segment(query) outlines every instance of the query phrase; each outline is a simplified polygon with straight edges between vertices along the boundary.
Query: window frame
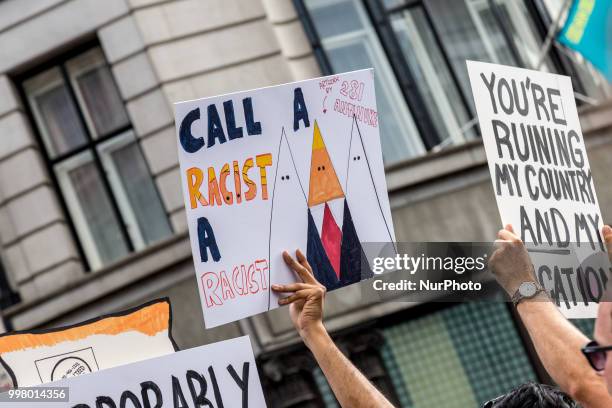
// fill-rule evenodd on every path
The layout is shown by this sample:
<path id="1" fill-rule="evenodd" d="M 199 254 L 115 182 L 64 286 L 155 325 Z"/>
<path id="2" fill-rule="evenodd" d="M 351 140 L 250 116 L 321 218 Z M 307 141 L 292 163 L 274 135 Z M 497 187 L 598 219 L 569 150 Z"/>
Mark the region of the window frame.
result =
<path id="1" fill-rule="evenodd" d="M 2 318 L 2 314 L 1 311 L 7 308 L 20 302 L 21 300 L 19 293 L 15 291 L 11 284 L 9 280 L 7 268 L 6 270 L 4 263 L 0 258 L 0 318 Z M 9 329 L 10 325 L 9 326 L 10 321 L 7 319 L 5 323 L 6 328 Z"/>
<path id="2" fill-rule="evenodd" d="M 432 147 L 440 147 L 450 142 L 465 141 L 470 138 L 469 134 L 471 127 L 465 126 L 475 120 L 475 113 L 472 109 L 472 106 L 463 93 L 459 84 L 459 80 L 451 64 L 451 60 L 442 44 L 441 39 L 433 24 L 430 14 L 426 7 L 418 0 L 409 3 L 386 11 L 387 16 L 392 34 L 397 42 L 399 48 L 397 52 L 401 54 L 403 62 L 408 69 L 409 67 L 397 38 L 396 30 L 393 27 L 393 20 L 394 16 L 405 17 L 401 14 L 408 13 L 412 19 L 413 11 L 420 10 L 424 18 L 438 50 L 440 56 L 446 65 L 446 69 L 461 103 L 461 107 L 466 116 L 470 118 L 466 123 L 459 123 L 457 116 L 450 112 L 451 123 L 447 120 L 444 124 L 447 137 L 442 139 L 438 144 Z M 437 106 L 441 113 L 451 108 L 447 101 L 446 107 Z M 450 123 L 451 127 L 454 123 L 459 133 L 449 131 L 448 126 Z M 479 127 L 474 127 L 473 134 L 479 136 Z M 443 98 L 447 97 L 443 89 L 439 89 L 440 94 Z M 427 108 L 424 108 L 425 114 L 433 121 Z M 433 90 L 432 83 L 426 78 L 429 87 Z M 428 75 L 425 69 L 422 69 L 424 75 Z M 441 81 L 434 85 L 441 86 Z M 416 48 L 413 53 L 417 54 Z M 419 36 L 419 41 L 423 38 Z"/>
<path id="3" fill-rule="evenodd" d="M 138 141 L 132 124 L 126 109 L 127 120 L 126 124 L 112 131 L 102 135 L 94 135 L 94 124 L 85 116 L 87 107 L 83 104 L 75 90 L 74 76 L 68 71 L 68 63 L 78 57 L 99 50 L 104 58 L 100 65 L 106 65 L 111 73 L 111 78 L 117 87 L 111 67 L 105 57 L 97 37 L 86 41 L 74 47 L 69 51 L 58 55 L 35 67 L 27 70 L 13 77 L 22 101 L 25 113 L 29 119 L 36 141 L 42 150 L 41 154 L 53 188 L 57 192 L 62 213 L 76 245 L 77 251 L 87 273 L 108 266 L 104 264 L 96 264 L 91 258 L 91 250 L 86 250 L 86 245 L 83 241 L 86 234 L 79 234 L 79 229 L 71 211 L 66 194 L 55 167 L 74 159 L 88 151 L 92 158 L 92 162 L 100 176 L 102 187 L 110 202 L 113 215 L 117 220 L 117 224 L 126 246 L 128 255 L 141 248 L 130 233 L 126 220 L 126 215 L 121 210 L 116 191 L 112 186 L 99 151 L 100 147 L 115 138 L 122 138 L 122 134 L 132 133 L 134 140 Z M 71 150 L 51 157 L 46 140 L 43 136 L 41 127 L 34 112 L 24 85 L 26 81 L 53 68 L 58 69 L 70 98 L 76 109 L 79 122 L 83 128 L 86 138 L 86 142 Z M 174 233 L 172 224 L 167 220 L 170 236 Z M 143 155 L 148 174 L 152 174 L 148 163 Z M 155 188 L 156 195 L 162 203 L 159 191 Z M 142 149 L 139 142 L 138 147 L 142 154 Z M 114 262 L 122 260 L 117 258 Z M 167 213 L 162 205 L 167 218 Z"/>
<path id="4" fill-rule="evenodd" d="M 139 143 L 133 128 L 111 139 L 96 145 L 98 152 L 101 156 L 101 165 L 103 166 L 113 193 L 122 215 L 127 221 L 127 231 L 136 249 L 140 249 L 147 246 L 144 236 L 141 230 L 138 226 L 138 221 L 134 209 L 130 204 L 128 194 L 121 180 L 118 169 L 112 158 L 112 153 L 132 143 Z M 135 228 L 128 228 L 131 224 Z M 102 150 L 105 154 L 101 154 Z"/>
<path id="5" fill-rule="evenodd" d="M 339 34 L 321 40 L 322 47 L 332 54 L 334 50 L 353 45 L 362 45 L 371 62 L 386 58 L 387 53 L 381 41 L 375 26 L 371 21 L 371 17 L 365 5 L 361 5 L 355 10 L 361 22 L 368 22 L 372 27 L 364 27 L 363 30 Z M 387 96 L 391 106 L 405 103 L 405 96 L 400 83 L 391 63 L 381 63 L 377 68 L 377 77 L 382 79 L 379 84 L 383 86 L 377 91 Z M 410 133 L 413 131 L 420 132 L 413 115 L 408 106 L 391 107 L 400 129 L 404 129 Z M 425 153 L 427 149 L 422 140 L 405 140 L 405 145 L 418 156 Z M 323 3 L 327 0 L 316 0 L 316 2 Z M 344 0 L 330 0 L 340 2 Z"/>
<path id="6" fill-rule="evenodd" d="M 463 129 L 468 124 L 475 123 L 476 114 L 462 87 L 433 19 L 426 4 L 428 0 L 405 0 L 400 4 L 389 7 L 384 5 L 383 0 L 356 0 L 364 6 L 397 81 L 407 106 L 411 113 L 423 144 L 428 152 L 444 143 L 448 139 L 458 139 L 452 135 L 439 135 L 433 124 L 422 94 L 415 83 L 416 77 L 405 60 L 397 37 L 392 27 L 391 16 L 417 8 L 421 9 L 430 28 L 439 51 L 447 67 L 453 84 L 456 88 L 464 110 L 472 120 L 459 125 L 466 133 L 470 127 Z M 316 59 L 324 75 L 333 75 L 332 67 L 321 39 L 304 0 L 293 0 L 296 11 L 312 47 Z M 526 11 L 535 29 L 536 40 L 541 44 L 545 39 L 552 21 L 543 0 L 522 0 Z M 501 14 L 501 5 L 492 0 L 481 0 L 488 4 L 497 25 L 508 47 L 509 52 L 519 66 L 525 67 L 526 62 L 514 41 L 512 30 Z M 575 91 L 585 94 L 585 88 L 574 66 L 574 62 L 551 46 L 546 55 L 556 73 L 572 76 Z M 481 136 L 479 126 L 473 126 L 477 138 Z M 409 158 L 388 166 L 395 167 L 405 161 L 409 161 L 414 158 Z"/>
<path id="7" fill-rule="evenodd" d="M 101 139 L 106 137 L 112 134 L 116 135 L 127 126 L 132 127 L 126 108 L 125 113 L 127 124 L 104 134 L 99 134 L 96 128 L 94 119 L 91 114 L 84 95 L 78 85 L 79 77 L 90 73 L 102 67 L 107 67 L 120 98 L 121 96 L 118 87 L 114 79 L 112 71 L 100 46 L 96 47 L 94 47 L 71 58 L 67 58 L 62 65 L 68 76 L 64 79 L 71 90 L 77 104 L 78 109 L 86 123 L 86 131 L 89 142 L 93 141 L 97 142 Z"/>
<path id="8" fill-rule="evenodd" d="M 374 16 L 385 17 L 372 8 L 372 1 L 366 0 L 363 5 L 384 53 L 388 60 L 392 73 L 395 77 L 400 91 L 413 118 L 414 124 L 426 150 L 430 149 L 441 142 L 439 136 L 424 107 L 424 100 L 417 87 L 413 77 L 408 75 L 408 67 L 398 71 L 398 64 L 405 64 L 398 43 L 391 52 L 385 38 L 394 38 L 389 24 L 381 28 Z M 321 39 L 315 26 L 309 11 L 303 0 L 293 0 L 296 11 L 301 21 L 323 75 L 330 75 L 334 72 Z M 386 31 L 381 36 L 381 29 Z"/>

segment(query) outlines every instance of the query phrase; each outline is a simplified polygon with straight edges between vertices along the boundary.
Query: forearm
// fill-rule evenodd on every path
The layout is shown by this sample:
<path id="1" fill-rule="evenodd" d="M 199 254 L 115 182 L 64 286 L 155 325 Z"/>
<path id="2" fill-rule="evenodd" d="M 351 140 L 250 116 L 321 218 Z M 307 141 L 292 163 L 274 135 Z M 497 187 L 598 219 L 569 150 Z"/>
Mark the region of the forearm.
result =
<path id="1" fill-rule="evenodd" d="M 609 396 L 604 382 L 589 365 L 580 350 L 588 341 L 587 337 L 583 334 L 564 317 L 560 313 L 552 302 L 540 300 L 527 300 L 519 304 L 517 308 L 519 314 L 530 335 L 538 355 L 548 373 L 558 385 L 586 408 L 603 407 L 612 406 L 612 402 Z"/>
<path id="2" fill-rule="evenodd" d="M 322 325 L 312 330 L 311 334 L 304 338 L 307 346 L 309 347 L 328 381 L 336 397 L 342 407 L 392 407 L 392 405 L 374 386 L 341 352 L 334 343 Z"/>

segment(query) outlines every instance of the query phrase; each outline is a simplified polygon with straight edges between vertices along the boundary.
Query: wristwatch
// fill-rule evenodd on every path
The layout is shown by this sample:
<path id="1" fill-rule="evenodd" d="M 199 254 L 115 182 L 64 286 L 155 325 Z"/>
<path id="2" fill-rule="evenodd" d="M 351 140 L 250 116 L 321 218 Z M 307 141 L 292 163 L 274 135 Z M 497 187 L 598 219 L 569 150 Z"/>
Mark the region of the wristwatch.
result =
<path id="1" fill-rule="evenodd" d="M 544 288 L 538 283 L 533 281 L 527 281 L 522 283 L 514 294 L 511 299 L 515 307 L 522 301 L 525 299 L 530 299 L 536 297 L 540 293 L 545 292 Z"/>

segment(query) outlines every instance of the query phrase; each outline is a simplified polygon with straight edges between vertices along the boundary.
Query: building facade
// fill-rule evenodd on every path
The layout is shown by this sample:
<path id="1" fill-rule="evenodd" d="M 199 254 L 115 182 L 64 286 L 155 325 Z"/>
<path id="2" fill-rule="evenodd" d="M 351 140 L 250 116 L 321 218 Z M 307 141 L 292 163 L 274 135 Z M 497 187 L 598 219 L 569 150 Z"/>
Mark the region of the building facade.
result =
<path id="1" fill-rule="evenodd" d="M 370 67 L 375 69 L 383 152 L 397 240 L 404 241 L 491 241 L 500 225 L 464 62 L 468 58 L 571 75 L 604 221 L 612 218 L 612 184 L 607 176 L 612 162 L 611 88 L 593 68 L 578 56 L 546 40 L 567 2 L 556 0 L 0 0 L 0 307 L 6 331 L 65 325 L 132 306 L 167 295 L 173 304 L 173 335 L 182 349 L 246 334 L 251 335 L 268 404 L 275 407 L 337 407 L 326 381 L 293 330 L 285 308 L 205 331 L 194 276 L 181 190 L 172 109 L 174 102 Z M 507 305 L 363 303 L 355 286 L 328 294 L 327 324 L 348 356 L 396 404 L 407 407 L 473 407 L 527 380 L 547 381 L 518 322 Z M 592 322 L 577 322 L 587 331 Z"/>

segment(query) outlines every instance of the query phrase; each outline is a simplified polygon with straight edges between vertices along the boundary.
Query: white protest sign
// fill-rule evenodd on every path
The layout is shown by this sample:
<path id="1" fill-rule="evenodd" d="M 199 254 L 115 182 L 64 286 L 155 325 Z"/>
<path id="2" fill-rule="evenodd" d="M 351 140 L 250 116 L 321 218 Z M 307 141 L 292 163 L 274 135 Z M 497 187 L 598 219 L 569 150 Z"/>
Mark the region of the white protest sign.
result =
<path id="1" fill-rule="evenodd" d="M 533 244 L 528 246 L 538 279 L 551 297 L 568 317 L 594 317 L 597 301 L 602 297 L 609 270 L 606 251 L 600 232 L 603 224 L 569 77 L 488 63 L 466 61 L 497 203 L 503 224 L 511 224 L 524 242 Z"/>
<path id="2" fill-rule="evenodd" d="M 86 375 L 54 382 L 45 386 L 68 387 L 69 402 L 45 402 L 41 399 L 31 404 L 41 408 L 64 407 L 68 408 L 181 407 L 186 408 L 207 407 L 211 408 L 232 407 L 250 407 L 257 408 L 266 406 L 248 335 L 247 336 L 198 347 L 151 359 Z M 24 402 L 7 402 L 6 393 L 2 398 L 2 406 L 8 408 L 24 408 Z"/>
<path id="3" fill-rule="evenodd" d="M 31 386 L 94 372 L 100 370 L 164 355 L 174 353 L 176 348 L 171 332 L 171 309 L 168 299 L 158 299 L 132 309 L 99 317 L 67 327 L 29 331 L 11 332 L 0 335 L 0 363 L 10 375 L 14 386 L 19 387 Z"/>
<path id="4" fill-rule="evenodd" d="M 206 326 L 212 327 L 266 311 L 277 306 L 277 297 L 270 289 L 271 285 L 294 282 L 296 278 L 283 262 L 281 255 L 283 250 L 293 251 L 298 248 L 305 252 L 318 280 L 330 290 L 371 277 L 372 273 L 364 255 L 363 242 L 382 243 L 374 252 L 395 240 L 384 174 L 372 69 L 174 104 L 181 176 L 196 274 Z M 368 246 L 368 257 L 374 256 L 372 247 Z"/>

